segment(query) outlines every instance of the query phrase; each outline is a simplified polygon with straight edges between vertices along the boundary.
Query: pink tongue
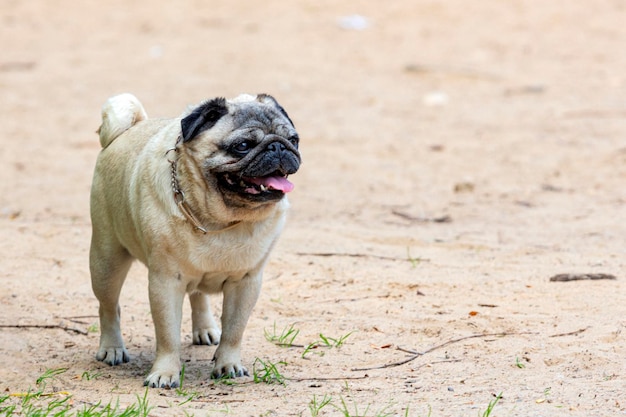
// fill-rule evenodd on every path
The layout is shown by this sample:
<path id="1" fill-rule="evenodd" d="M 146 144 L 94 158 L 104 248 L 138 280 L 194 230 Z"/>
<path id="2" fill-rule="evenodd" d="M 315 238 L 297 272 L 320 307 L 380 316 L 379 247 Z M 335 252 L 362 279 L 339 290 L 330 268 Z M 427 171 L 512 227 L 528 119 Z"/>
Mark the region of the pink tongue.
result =
<path id="1" fill-rule="evenodd" d="M 292 191 L 294 187 L 294 185 L 284 177 L 275 176 L 273 177 L 261 177 L 249 178 L 249 181 L 255 184 L 259 185 L 263 185 L 270 189 L 282 191 L 284 193 L 288 193 Z"/>

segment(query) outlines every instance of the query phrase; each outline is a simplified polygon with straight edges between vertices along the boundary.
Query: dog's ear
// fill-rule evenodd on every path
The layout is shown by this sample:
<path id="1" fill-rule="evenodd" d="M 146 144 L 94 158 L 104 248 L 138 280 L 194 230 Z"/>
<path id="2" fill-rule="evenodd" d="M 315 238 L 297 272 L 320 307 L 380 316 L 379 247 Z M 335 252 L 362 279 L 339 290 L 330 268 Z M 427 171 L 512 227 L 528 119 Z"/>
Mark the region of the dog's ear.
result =
<path id="1" fill-rule="evenodd" d="M 216 98 L 203 103 L 193 110 L 189 115 L 182 119 L 181 123 L 182 135 L 182 139 L 183 143 L 187 142 L 197 136 L 200 132 L 212 128 L 222 117 L 228 113 L 228 110 L 225 98 Z"/>
<path id="2" fill-rule="evenodd" d="M 284 108 L 279 104 L 275 98 L 268 94 L 258 94 L 257 97 L 257 101 L 258 101 L 265 104 L 269 104 L 275 107 L 279 112 L 285 116 L 292 126 L 292 127 L 296 128 L 293 122 L 288 115 Z"/>

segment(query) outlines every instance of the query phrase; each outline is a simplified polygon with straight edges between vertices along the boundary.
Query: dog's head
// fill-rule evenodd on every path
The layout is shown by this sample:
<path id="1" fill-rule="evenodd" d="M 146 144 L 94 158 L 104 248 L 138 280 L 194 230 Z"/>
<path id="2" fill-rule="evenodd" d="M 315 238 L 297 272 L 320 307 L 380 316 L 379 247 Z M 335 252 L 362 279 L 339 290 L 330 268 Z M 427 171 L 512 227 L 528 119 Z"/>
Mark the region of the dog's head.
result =
<path id="1" fill-rule="evenodd" d="M 242 95 L 232 100 L 217 98 L 203 102 L 181 120 L 181 146 L 188 150 L 209 187 L 221 194 L 225 206 L 233 208 L 252 209 L 279 201 L 293 189 L 293 184 L 286 178 L 300 169 L 301 157 L 298 149 L 299 139 L 293 123 L 285 111 L 272 96 L 261 94 L 256 96 Z"/>

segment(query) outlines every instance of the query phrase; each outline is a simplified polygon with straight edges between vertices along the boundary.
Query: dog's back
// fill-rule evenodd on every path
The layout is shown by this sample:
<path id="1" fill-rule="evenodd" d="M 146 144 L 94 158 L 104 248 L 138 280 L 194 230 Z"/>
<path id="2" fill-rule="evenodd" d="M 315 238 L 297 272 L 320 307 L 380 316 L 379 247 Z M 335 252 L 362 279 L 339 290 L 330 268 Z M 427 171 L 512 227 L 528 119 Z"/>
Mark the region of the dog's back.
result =
<path id="1" fill-rule="evenodd" d="M 142 105 L 134 95 L 126 93 L 109 98 L 102 107 L 102 123 L 97 132 L 100 138 L 100 142 L 103 149 L 108 146 L 120 135 L 138 122 L 147 119 L 148 117 Z"/>

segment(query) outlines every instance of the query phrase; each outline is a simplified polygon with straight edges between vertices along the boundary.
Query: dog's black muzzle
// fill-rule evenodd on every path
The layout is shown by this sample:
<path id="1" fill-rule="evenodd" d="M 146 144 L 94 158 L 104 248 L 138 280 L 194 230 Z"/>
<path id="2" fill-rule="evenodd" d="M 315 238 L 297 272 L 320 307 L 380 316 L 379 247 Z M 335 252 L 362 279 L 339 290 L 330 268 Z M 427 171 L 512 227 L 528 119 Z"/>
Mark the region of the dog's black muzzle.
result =
<path id="1" fill-rule="evenodd" d="M 278 175 L 285 176 L 295 173 L 299 168 L 301 161 L 299 153 L 296 147 L 290 143 L 281 140 L 277 140 L 268 144 L 263 151 L 258 152 L 254 157 L 242 171 L 242 175 L 246 177 L 261 177 L 274 174 Z"/>

